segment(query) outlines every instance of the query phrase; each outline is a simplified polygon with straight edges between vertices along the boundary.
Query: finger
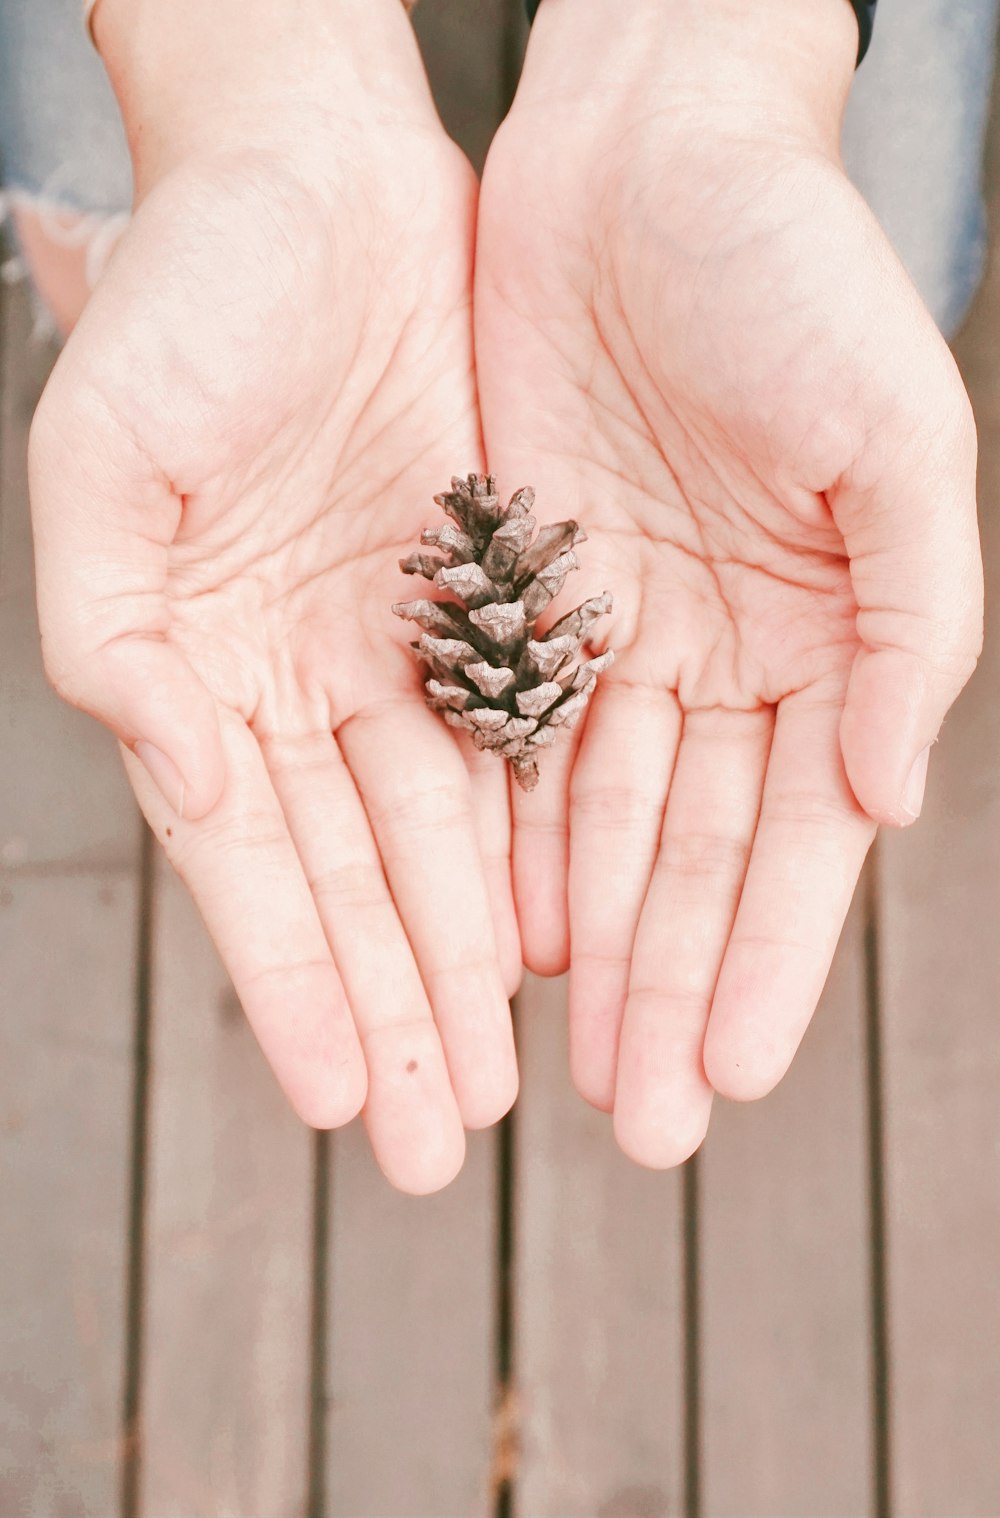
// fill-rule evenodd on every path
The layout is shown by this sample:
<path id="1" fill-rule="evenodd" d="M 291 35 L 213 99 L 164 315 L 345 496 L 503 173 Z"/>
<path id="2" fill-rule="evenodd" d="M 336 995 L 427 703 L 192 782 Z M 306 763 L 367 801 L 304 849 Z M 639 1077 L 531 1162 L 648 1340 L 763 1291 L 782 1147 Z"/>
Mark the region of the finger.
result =
<path id="1" fill-rule="evenodd" d="M 767 1094 L 786 1072 L 818 1002 L 864 859 L 876 831 L 873 823 L 860 809 L 846 777 L 837 741 L 841 702 L 839 689 L 824 691 L 806 690 L 786 698 L 779 705 L 760 816 L 742 897 L 716 990 L 705 1045 L 705 1069 L 714 1089 L 728 1098 L 749 1099 Z"/>
<path id="2" fill-rule="evenodd" d="M 470 776 L 473 819 L 487 886 L 500 966 L 507 997 L 513 997 L 519 986 L 523 971 L 520 938 L 514 902 L 511 853 L 512 831 L 510 788 L 507 764 L 493 754 L 476 749 L 467 734 L 458 731 L 456 736 Z"/>
<path id="3" fill-rule="evenodd" d="M 261 737 L 261 748 L 332 950 L 366 1055 L 369 1090 L 363 1114 L 375 1157 L 389 1181 L 403 1191 L 421 1194 L 442 1188 L 459 1172 L 464 1155 L 464 1133 L 438 1030 L 411 950 L 391 896 L 371 830 L 353 780 L 329 731 L 291 738 Z"/>
<path id="4" fill-rule="evenodd" d="M 830 498 L 835 518 L 844 535 L 858 607 L 857 631 L 863 641 L 851 674 L 840 731 L 843 760 L 856 798 L 874 820 L 899 826 L 912 822 L 920 812 L 929 752 L 947 711 L 973 671 L 982 641 L 982 570 L 976 516 L 975 480 L 976 450 L 974 422 L 956 373 L 953 388 L 940 416 L 900 430 L 900 437 L 882 438 L 878 458 L 863 457 L 850 479 Z"/>
<path id="5" fill-rule="evenodd" d="M 614 1110 L 615 1135 L 624 1152 L 639 1162 L 659 1169 L 681 1163 L 698 1147 L 708 1127 L 713 1093 L 703 1068 L 702 1048 L 715 986 L 737 910 L 758 816 L 772 726 L 770 709 L 754 712 L 696 712 L 686 716 L 665 815 L 661 844 L 639 922 L 620 1043 Z"/>
<path id="6" fill-rule="evenodd" d="M 487 889 L 472 817 L 470 777 L 450 734 L 419 700 L 398 699 L 366 706 L 342 724 L 336 736 L 363 801 L 396 905 L 414 953 L 442 1040 L 454 1089 L 465 1126 L 479 1129 L 496 1121 L 511 1107 L 517 1090 L 517 1070 L 509 1005 L 499 964 Z"/>
<path id="7" fill-rule="evenodd" d="M 211 817 L 200 821 L 177 818 L 132 754 L 124 754 L 129 776 L 147 819 L 198 906 L 263 1051 L 296 1112 L 318 1129 L 339 1126 L 357 1115 L 364 1101 L 366 1084 L 364 1059 L 342 986 L 308 886 L 254 737 L 238 717 L 222 714 L 227 778 L 224 793 Z"/>
<path id="8" fill-rule="evenodd" d="M 539 782 L 534 790 L 525 793 L 515 782 L 512 786 L 513 839 L 512 856 L 514 891 L 524 963 L 535 975 L 554 976 L 566 972 L 570 956 L 568 887 L 570 779 L 586 719 L 568 735 L 561 733 L 555 743 L 544 752 Z"/>
<path id="9" fill-rule="evenodd" d="M 596 1107 L 611 1112 L 614 1102 L 618 1041 L 625 1004 L 636 929 L 658 849 L 666 799 L 681 732 L 681 711 L 673 693 L 608 680 L 595 695 L 571 779 L 569 897 L 571 955 L 569 987 L 570 1067 L 576 1090 Z"/>
<path id="10" fill-rule="evenodd" d="M 89 417 L 79 396 L 67 401 L 58 366 L 33 422 L 29 458 L 39 614 L 46 670 L 59 695 L 105 723 L 139 757 L 176 815 L 196 819 L 209 813 L 224 785 L 224 768 L 215 701 L 172 641 L 167 592 L 167 551 L 180 521 L 182 502 L 132 440 L 119 431 L 100 407 Z"/>

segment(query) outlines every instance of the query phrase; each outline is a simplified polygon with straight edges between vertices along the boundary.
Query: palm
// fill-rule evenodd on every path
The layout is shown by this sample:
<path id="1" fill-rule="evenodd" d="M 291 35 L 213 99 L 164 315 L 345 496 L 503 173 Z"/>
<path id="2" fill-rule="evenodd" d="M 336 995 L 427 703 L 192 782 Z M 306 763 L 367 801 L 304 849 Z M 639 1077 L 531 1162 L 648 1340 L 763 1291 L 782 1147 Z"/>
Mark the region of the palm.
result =
<path id="1" fill-rule="evenodd" d="M 578 515 L 588 530 L 583 589 L 615 594 L 606 635 L 618 655 L 597 696 L 578 750 L 545 792 L 517 804 L 514 876 L 529 964 L 560 968 L 531 927 L 566 922 L 571 943 L 571 1045 L 577 1085 L 597 1105 L 612 1107 L 624 1146 L 654 1163 L 684 1157 L 705 1130 L 711 1095 L 701 1052 L 710 1012 L 724 1090 L 745 1096 L 770 1086 L 786 1065 L 815 1003 L 873 829 L 850 794 L 837 733 L 858 638 L 856 580 L 827 499 L 858 449 L 861 404 L 874 402 L 864 304 L 834 326 L 828 313 L 838 271 L 810 245 L 788 200 L 823 201 L 831 217 L 830 241 L 848 262 L 868 229 L 838 171 L 822 160 L 760 164 L 751 216 L 720 192 L 685 195 L 667 170 L 652 172 L 631 138 L 621 158 L 606 150 L 552 188 L 550 163 L 566 164 L 548 137 L 536 187 L 529 172 L 538 126 L 518 138 L 516 114 L 490 159 L 484 189 L 477 294 L 477 343 L 490 465 L 533 480 L 554 513 Z M 513 192 L 507 175 L 515 161 L 522 216 L 500 245 L 494 221 Z M 695 207 L 691 220 L 669 224 L 671 198 Z M 691 171 L 706 184 L 713 166 L 700 163 Z"/>
<path id="2" fill-rule="evenodd" d="M 615 609 L 606 635 L 619 654 L 604 683 L 675 691 L 683 712 L 710 709 L 752 711 L 831 676 L 845 681 L 854 648 L 856 607 L 842 538 L 831 525 L 791 519 L 777 496 L 763 488 L 759 504 L 721 486 L 714 465 L 693 457 L 698 446 L 673 414 L 667 438 L 658 431 L 652 446 L 662 453 L 660 479 L 629 480 L 594 459 L 595 437 L 623 460 L 648 420 L 639 412 L 602 429 L 588 406 L 574 419 L 580 396 L 571 392 L 558 416 L 562 453 L 579 458 L 568 474 L 564 462 L 559 469 L 560 507 L 566 490 L 579 501 L 590 539 L 585 567 L 589 580 L 614 589 Z M 626 362 L 633 373 L 650 367 L 637 344 Z M 736 447 L 727 443 L 723 456 L 733 474 L 742 462 Z M 622 385 L 621 372 L 602 351 L 609 384 Z M 559 403 L 549 390 L 546 404 Z"/>
<path id="3" fill-rule="evenodd" d="M 148 817 L 202 908 L 268 1057 L 301 1113 L 324 1125 L 350 1116 L 367 1065 L 366 1117 L 377 1155 L 396 1183 L 416 1190 L 443 1184 L 461 1158 L 461 1126 L 493 1122 L 513 1099 L 514 1057 L 496 937 L 508 980 L 520 962 L 509 899 L 506 789 L 498 771 L 466 766 L 450 735 L 426 709 L 405 632 L 389 612 L 402 586 L 397 561 L 415 542 L 433 492 L 457 468 L 475 467 L 480 451 L 471 354 L 469 272 L 475 181 L 444 137 L 372 131 L 347 154 L 352 172 L 320 194 L 254 162 L 175 173 L 150 195 L 67 351 L 66 365 L 114 352 L 114 364 L 99 375 L 102 403 L 158 483 L 144 506 L 163 547 L 146 568 L 159 625 L 214 701 L 226 757 L 223 797 L 203 822 L 177 820 L 132 759 L 128 769 Z M 131 615 L 136 585 L 124 584 L 120 616 Z M 466 911 L 457 925 L 449 906 L 457 891 Z"/>
<path id="4" fill-rule="evenodd" d="M 423 195 L 411 168 L 407 176 L 407 200 L 391 213 L 410 228 L 406 265 L 372 278 L 372 246 L 389 240 L 388 226 L 352 227 L 351 246 L 332 248 L 320 205 L 308 207 L 316 225 L 297 218 L 297 236 L 329 251 L 305 271 L 294 245 L 278 245 L 287 267 L 276 264 L 273 238 L 264 228 L 261 247 L 243 244 L 244 268 L 195 270 L 206 312 L 235 283 L 239 303 L 225 302 L 226 332 L 211 343 L 215 364 L 228 342 L 239 341 L 239 386 L 221 388 L 196 371 L 183 375 L 186 392 L 214 399 L 184 440 L 184 518 L 169 554 L 170 630 L 222 704 L 263 729 L 291 735 L 312 725 L 319 692 L 336 727 L 374 699 L 400 700 L 425 713 L 402 631 L 388 613 L 401 584 L 397 559 L 412 548 L 429 508 L 429 494 L 453 468 L 479 455 L 462 245 L 451 251 L 451 268 L 441 270 L 441 248 L 455 239 L 436 218 L 421 230 L 416 210 Z M 273 302 L 278 287 L 283 311 L 271 314 L 260 340 L 246 353 L 242 335 Z M 460 173 L 451 189 L 458 208 L 468 217 L 468 186 Z M 309 333 L 310 313 L 337 312 L 337 321 Z M 432 255 L 438 267 L 437 290 L 423 275 Z M 269 289 L 260 289 L 260 270 L 266 270 Z"/>

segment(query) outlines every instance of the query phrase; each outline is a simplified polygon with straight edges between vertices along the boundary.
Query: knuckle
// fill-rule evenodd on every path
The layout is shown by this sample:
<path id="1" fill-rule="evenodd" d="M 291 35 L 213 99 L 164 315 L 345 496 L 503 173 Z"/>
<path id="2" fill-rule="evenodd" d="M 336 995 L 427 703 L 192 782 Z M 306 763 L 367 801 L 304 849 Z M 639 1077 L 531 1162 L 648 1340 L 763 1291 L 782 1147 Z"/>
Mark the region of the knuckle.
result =
<path id="1" fill-rule="evenodd" d="M 288 847 L 288 837 L 271 812 L 255 812 L 251 810 L 241 814 L 239 818 L 216 821 L 210 816 L 203 821 L 182 827 L 172 827 L 170 835 L 162 838 L 164 849 L 173 868 L 186 881 L 198 873 L 205 858 L 212 855 L 224 857 L 230 865 L 235 862 L 238 869 L 252 871 Z"/>
<path id="2" fill-rule="evenodd" d="M 373 863 L 360 863 L 351 861 L 330 866 L 309 876 L 309 885 L 319 906 L 336 910 L 348 907 L 355 909 L 386 907 L 391 900 L 384 874 L 380 865 Z"/>
<path id="3" fill-rule="evenodd" d="M 669 873 L 685 879 L 697 880 L 731 876 L 742 872 L 746 863 L 748 848 L 745 842 L 723 834 L 708 832 L 693 832 L 677 835 L 665 835 L 661 848 L 660 866 Z"/>
<path id="4" fill-rule="evenodd" d="M 626 827 L 646 823 L 662 809 L 662 798 L 655 798 L 631 787 L 611 784 L 581 784 L 571 786 L 571 806 L 576 818 L 592 824 L 618 827 Z"/>
<path id="5" fill-rule="evenodd" d="M 397 842 L 443 835 L 448 832 L 471 826 L 472 817 L 468 799 L 451 785 L 442 783 L 404 791 L 393 797 L 388 797 L 370 809 L 370 820 L 377 835 L 383 833 Z"/>
<path id="6" fill-rule="evenodd" d="M 859 825 L 868 825 L 852 796 L 847 793 L 842 797 L 818 794 L 809 796 L 796 795 L 777 797 L 770 802 L 762 819 L 770 839 L 770 861 L 768 873 L 774 893 L 785 893 L 798 890 L 804 860 L 824 877 L 837 878 L 842 871 L 845 846 L 854 846 Z M 797 946 L 779 930 L 771 936 L 773 946 L 789 950 Z"/>
<path id="7" fill-rule="evenodd" d="M 793 832 L 803 838 L 816 838 L 831 832 L 835 833 L 846 824 L 855 820 L 846 800 L 836 796 L 817 793 L 808 795 L 789 793 L 773 802 L 768 809 L 768 824 Z"/>

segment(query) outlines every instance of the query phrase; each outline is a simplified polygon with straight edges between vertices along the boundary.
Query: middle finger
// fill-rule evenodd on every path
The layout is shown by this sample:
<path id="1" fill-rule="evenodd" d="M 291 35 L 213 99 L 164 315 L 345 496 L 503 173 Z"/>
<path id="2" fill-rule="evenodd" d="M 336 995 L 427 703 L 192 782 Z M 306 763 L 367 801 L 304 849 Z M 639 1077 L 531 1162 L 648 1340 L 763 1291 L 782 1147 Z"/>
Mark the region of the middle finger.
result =
<path id="1" fill-rule="evenodd" d="M 773 723 L 770 708 L 752 712 L 705 711 L 687 715 L 667 807 L 660 849 L 638 927 L 620 1045 L 614 1116 L 615 1134 L 623 1150 L 640 1163 L 659 1168 L 681 1163 L 698 1147 L 708 1126 L 713 1094 L 704 1070 L 702 1049 L 713 993 L 737 910 L 758 817 Z"/>

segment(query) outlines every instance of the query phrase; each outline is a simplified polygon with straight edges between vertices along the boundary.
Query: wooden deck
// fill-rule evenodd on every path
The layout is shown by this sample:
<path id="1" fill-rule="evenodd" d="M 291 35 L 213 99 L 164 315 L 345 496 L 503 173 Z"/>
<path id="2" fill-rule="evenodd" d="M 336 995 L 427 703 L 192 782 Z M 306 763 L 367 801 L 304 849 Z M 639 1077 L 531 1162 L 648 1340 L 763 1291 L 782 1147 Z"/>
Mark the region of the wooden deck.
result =
<path id="1" fill-rule="evenodd" d="M 357 1129 L 319 1138 L 298 1125 L 280 1099 L 185 895 L 146 844 L 111 742 L 46 692 L 38 658 L 24 468 L 26 425 L 53 355 L 31 341 L 23 290 L 2 295 L 0 502 L 0 1518 L 891 1518 L 999 1518 L 1000 1496 L 1000 632 L 934 756 L 926 820 L 908 836 L 883 839 L 854 910 L 823 1006 L 790 1077 L 767 1103 L 719 1108 L 703 1154 L 678 1173 L 648 1174 L 616 1153 L 608 1123 L 569 1091 L 559 985 L 529 984 L 518 1004 L 524 1094 L 504 1130 L 476 1136 L 459 1182 L 427 1202 L 395 1195 L 378 1175 Z M 478 157 L 499 112 L 521 39 L 513 3 L 454 6 L 427 0 L 421 23 L 451 119 Z M 959 347 L 982 430 L 984 531 L 992 592 L 1000 599 L 1000 276 L 985 288 Z"/>

